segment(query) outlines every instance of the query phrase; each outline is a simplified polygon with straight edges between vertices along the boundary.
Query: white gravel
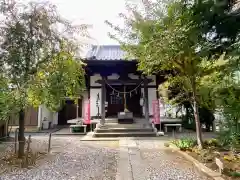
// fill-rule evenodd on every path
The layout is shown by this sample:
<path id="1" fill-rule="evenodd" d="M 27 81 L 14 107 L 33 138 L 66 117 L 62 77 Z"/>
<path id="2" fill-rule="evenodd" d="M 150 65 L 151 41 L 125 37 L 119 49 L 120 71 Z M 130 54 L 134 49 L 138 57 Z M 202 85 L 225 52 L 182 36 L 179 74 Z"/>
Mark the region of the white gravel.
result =
<path id="1" fill-rule="evenodd" d="M 115 145 L 110 143 L 104 142 L 81 142 L 77 137 L 53 137 L 52 144 L 53 149 L 52 151 L 52 155 L 47 158 L 45 162 L 40 164 L 36 167 L 31 169 L 24 169 L 18 171 L 5 174 L 0 176 L 0 180 L 78 180 L 116 180 L 121 179 L 125 172 L 118 170 L 125 167 L 129 174 L 131 178 L 124 179 L 125 180 L 210 180 L 210 179 L 196 170 L 193 165 L 179 155 L 167 150 L 157 148 L 161 146 L 156 146 L 157 143 L 150 140 L 148 141 L 131 141 L 123 148 L 119 148 Z M 128 156 L 125 160 L 121 158 L 120 168 L 118 163 L 122 153 Z M 121 172 L 120 178 L 116 174 Z M 45 137 L 38 137 L 43 139 Z"/>
<path id="2" fill-rule="evenodd" d="M 145 141 L 131 140 L 127 140 L 125 143 L 125 149 L 123 149 L 125 152 L 128 151 L 128 156 L 125 164 L 129 162 L 132 174 L 127 177 L 133 180 L 211 180 L 203 174 L 198 171 L 191 163 L 184 159 L 181 155 L 166 148 L 162 145 L 165 142 L 149 140 Z M 126 169 L 119 172 L 122 174 L 128 170 Z M 118 180 L 123 180 L 123 178 L 118 178 Z M 117 168 L 121 169 L 121 166 Z"/>
<path id="3" fill-rule="evenodd" d="M 97 144 L 95 145 L 90 143 L 86 143 L 80 142 L 78 138 L 71 137 L 69 138 L 53 138 L 53 155 L 43 164 L 34 168 L 30 169 L 19 170 L 19 171 L 6 174 L 0 176 L 0 180 L 114 180 L 116 175 L 116 170 L 118 151 L 111 148 L 105 148 L 102 146 Z"/>

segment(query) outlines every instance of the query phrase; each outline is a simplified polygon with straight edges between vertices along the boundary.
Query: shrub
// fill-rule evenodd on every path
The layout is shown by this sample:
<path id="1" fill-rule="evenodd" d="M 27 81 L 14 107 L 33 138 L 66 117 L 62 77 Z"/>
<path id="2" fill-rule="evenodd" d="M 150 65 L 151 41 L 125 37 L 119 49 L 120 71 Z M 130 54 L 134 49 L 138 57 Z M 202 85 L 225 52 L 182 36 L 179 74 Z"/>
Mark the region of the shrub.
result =
<path id="1" fill-rule="evenodd" d="M 240 177 L 240 172 L 230 172 L 229 175 L 233 177 Z"/>
<path id="2" fill-rule="evenodd" d="M 240 132 L 234 131 L 233 132 L 233 128 L 223 131 L 221 131 L 218 138 L 221 145 L 222 146 L 227 146 L 234 151 L 239 151 L 240 147 Z"/>
<path id="3" fill-rule="evenodd" d="M 197 141 L 195 139 L 191 138 L 181 138 L 181 139 L 173 141 L 173 145 L 174 144 L 179 148 L 181 149 L 179 150 L 185 150 L 183 151 L 187 150 L 191 150 L 197 143 Z"/>
<path id="4" fill-rule="evenodd" d="M 227 146 L 232 150 L 237 152 L 240 148 L 240 121 L 239 123 L 240 115 L 239 111 L 240 107 L 240 97 L 239 99 L 240 94 L 239 81 L 235 82 L 236 81 L 230 81 L 234 79 L 232 78 L 228 78 L 229 82 L 227 82 L 228 86 L 228 87 L 220 89 L 219 90 L 219 96 L 217 97 L 221 97 L 215 102 L 218 102 L 221 107 L 221 113 L 223 117 L 221 121 L 220 122 L 220 134 L 219 139 L 223 146 Z"/>
<path id="5" fill-rule="evenodd" d="M 226 155 L 222 158 L 225 160 L 230 161 L 236 161 L 237 159 L 235 156 L 231 155 Z"/>
<path id="6" fill-rule="evenodd" d="M 220 142 L 216 139 L 212 138 L 213 139 L 206 140 L 204 141 L 204 145 L 212 147 L 219 147 L 220 146 Z"/>
<path id="7" fill-rule="evenodd" d="M 201 150 L 199 155 L 201 159 L 201 161 L 205 163 L 209 162 L 213 162 L 216 156 L 217 158 L 218 155 L 214 153 L 211 149 L 204 149 L 202 150 Z"/>
<path id="8" fill-rule="evenodd" d="M 239 160 L 239 159 L 238 155 L 233 152 L 229 152 L 229 153 L 224 155 L 223 159 L 227 161 L 238 162 Z"/>

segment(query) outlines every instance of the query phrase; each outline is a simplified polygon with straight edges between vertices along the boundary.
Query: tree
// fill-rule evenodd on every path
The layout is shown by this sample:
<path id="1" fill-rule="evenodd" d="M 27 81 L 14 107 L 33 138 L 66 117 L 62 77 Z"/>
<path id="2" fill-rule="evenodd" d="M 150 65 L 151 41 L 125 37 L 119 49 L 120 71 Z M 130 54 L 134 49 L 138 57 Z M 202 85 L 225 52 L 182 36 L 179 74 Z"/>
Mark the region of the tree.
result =
<path id="1" fill-rule="evenodd" d="M 10 115 L 15 112 L 18 112 L 18 108 L 17 104 L 14 104 L 15 100 L 14 99 L 14 95 L 12 90 L 11 92 L 11 88 L 8 87 L 8 80 L 4 77 L 1 74 L 0 76 L 0 121 L 2 120 L 7 121 Z"/>
<path id="2" fill-rule="evenodd" d="M 211 94 L 216 97 L 214 98 L 215 102 L 218 112 L 222 117 L 222 119 L 220 119 L 220 135 L 219 137 L 220 141 L 224 147 L 230 147 L 232 151 L 233 150 L 239 151 L 240 147 L 240 115 L 239 111 L 240 105 L 239 94 L 240 96 L 239 82 L 240 84 L 239 77 L 239 71 L 232 71 L 231 73 L 223 76 L 219 78 L 217 82 L 216 81 L 213 87 L 212 85 L 212 90 Z"/>
<path id="3" fill-rule="evenodd" d="M 168 90 L 169 85 L 170 87 L 178 86 L 185 92 L 176 98 L 183 98 L 191 103 L 194 111 L 194 116 L 196 127 L 197 140 L 199 148 L 202 148 L 203 144 L 199 114 L 199 105 L 201 105 L 204 91 L 202 91 L 204 79 L 212 76 L 215 72 L 226 67 L 228 63 L 220 51 L 218 55 L 209 53 L 210 48 L 205 48 L 206 44 L 214 44 L 212 40 L 211 42 L 205 34 L 209 33 L 211 28 L 201 21 L 202 13 L 196 13 L 197 5 L 191 1 L 179 1 L 167 3 L 151 3 L 148 1 L 143 1 L 143 7 L 140 11 L 135 7 L 128 8 L 131 15 L 127 16 L 122 14 L 121 15 L 125 20 L 126 27 L 123 29 L 108 22 L 107 23 L 119 33 L 111 36 L 119 41 L 124 49 L 128 52 L 130 56 L 135 57 L 138 61 L 138 69 L 147 74 L 169 72 L 166 76 L 167 81 L 161 87 Z M 118 37 L 119 34 L 120 34 L 123 39 Z M 143 13 L 141 13 L 143 8 L 144 9 Z"/>
<path id="4" fill-rule="evenodd" d="M 19 149 L 18 156 L 21 157 L 24 155 L 24 111 L 26 107 L 32 105 L 37 107 L 41 104 L 46 104 L 52 110 L 56 110 L 61 104 L 61 98 L 79 96 L 84 88 L 84 65 L 78 57 L 77 57 L 80 45 L 76 38 L 76 34 L 83 36 L 87 35 L 87 25 L 73 26 L 71 23 L 59 16 L 55 6 L 48 3 L 36 3 L 31 2 L 27 4 L 22 4 L 16 1 L 12 1 L 0 0 L 2 18 L 0 30 L 1 43 L 0 45 L 1 49 L 0 58 L 1 72 L 8 82 L 7 84 L 8 90 L 11 89 L 11 93 L 14 95 L 14 104 L 19 106 Z M 5 98 L 3 104 L 8 104 L 8 98 Z"/>
<path id="5" fill-rule="evenodd" d="M 167 88 L 162 88 L 164 87 L 160 85 L 159 92 L 164 98 L 165 96 L 165 102 L 182 107 L 186 108 L 185 109 L 186 114 L 182 117 L 183 122 L 183 127 L 189 129 L 196 130 L 196 126 L 194 120 L 194 112 L 190 102 L 189 101 L 190 97 L 189 96 L 189 92 L 184 91 L 184 86 L 181 86 L 181 83 L 177 83 L 179 84 L 174 84 L 174 86 L 170 86 Z M 214 116 L 215 106 L 215 102 L 213 96 L 209 87 L 205 86 L 201 86 L 201 90 L 197 93 L 199 94 L 200 92 L 199 101 L 199 116 L 200 122 L 201 124 L 205 124 L 206 128 L 206 129 L 209 133 L 211 125 L 213 127 Z"/>

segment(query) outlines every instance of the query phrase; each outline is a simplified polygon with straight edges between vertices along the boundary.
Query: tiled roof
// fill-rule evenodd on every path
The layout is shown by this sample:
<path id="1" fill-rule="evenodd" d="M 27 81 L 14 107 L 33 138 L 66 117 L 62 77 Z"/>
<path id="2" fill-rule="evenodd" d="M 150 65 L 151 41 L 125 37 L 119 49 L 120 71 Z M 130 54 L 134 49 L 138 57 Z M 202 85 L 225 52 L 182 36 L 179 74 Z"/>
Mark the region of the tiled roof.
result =
<path id="1" fill-rule="evenodd" d="M 98 45 L 93 45 L 91 49 L 88 51 L 87 56 L 87 60 L 126 60 L 126 52 L 125 52 L 121 49 L 119 45 L 104 45 L 96 46 Z"/>

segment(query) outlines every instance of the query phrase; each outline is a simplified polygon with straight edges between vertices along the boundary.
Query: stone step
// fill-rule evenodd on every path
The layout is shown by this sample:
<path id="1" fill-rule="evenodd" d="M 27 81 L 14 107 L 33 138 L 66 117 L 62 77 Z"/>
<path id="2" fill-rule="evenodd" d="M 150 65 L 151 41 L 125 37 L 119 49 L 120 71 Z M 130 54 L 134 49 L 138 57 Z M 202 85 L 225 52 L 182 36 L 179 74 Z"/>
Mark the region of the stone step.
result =
<path id="1" fill-rule="evenodd" d="M 156 133 L 154 132 L 117 132 L 103 133 L 95 132 L 94 135 L 94 137 L 155 137 L 156 135 Z"/>
<path id="2" fill-rule="evenodd" d="M 118 119 L 116 118 L 106 118 L 105 121 L 105 123 L 118 123 Z M 98 123 L 102 120 L 100 119 L 98 119 L 96 118 L 91 121 L 95 122 L 99 122 Z"/>
<path id="3" fill-rule="evenodd" d="M 107 133 L 122 132 L 153 132 L 153 129 L 151 128 L 137 128 L 139 127 L 133 128 L 135 127 L 127 128 L 121 128 L 118 127 L 114 128 L 99 128 L 94 130 L 95 132 L 100 133 Z"/>
<path id="4" fill-rule="evenodd" d="M 118 121 L 118 119 L 116 118 L 106 118 L 105 121 L 107 123 L 117 123 Z"/>
<path id="5" fill-rule="evenodd" d="M 146 123 L 147 124 L 139 124 L 141 123 L 137 124 L 138 123 L 130 124 L 126 124 L 110 123 L 106 123 L 105 125 L 98 127 L 102 129 L 103 128 L 107 129 L 108 128 L 123 128 L 127 129 L 136 128 L 151 128 L 151 127 L 150 125 Z"/>

